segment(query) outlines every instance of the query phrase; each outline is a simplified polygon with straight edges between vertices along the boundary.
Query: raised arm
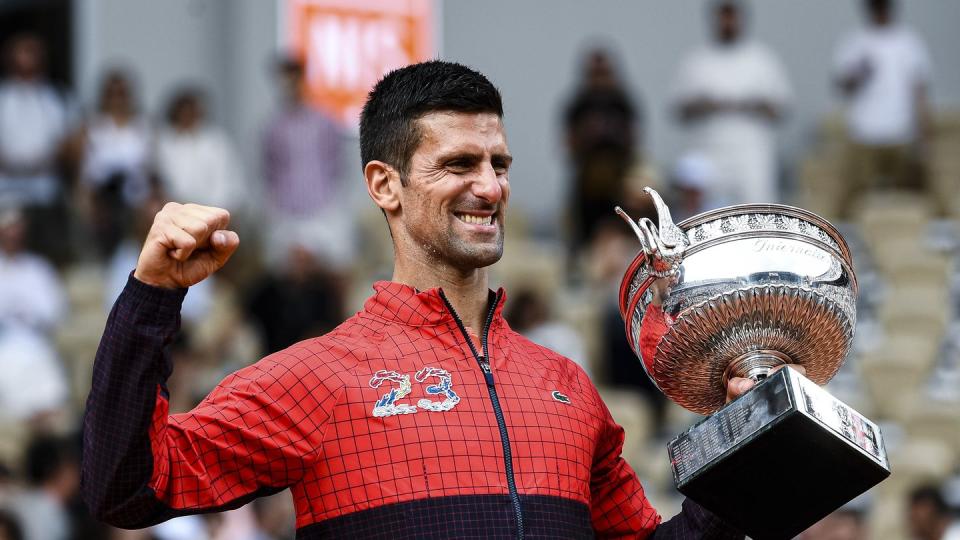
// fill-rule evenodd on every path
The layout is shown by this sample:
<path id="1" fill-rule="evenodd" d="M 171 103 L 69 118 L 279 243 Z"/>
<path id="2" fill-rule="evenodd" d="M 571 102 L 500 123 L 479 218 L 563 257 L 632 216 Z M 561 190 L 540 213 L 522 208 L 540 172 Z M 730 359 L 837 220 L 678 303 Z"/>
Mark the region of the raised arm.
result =
<path id="1" fill-rule="evenodd" d="M 110 314 L 95 361 L 93 382 L 84 419 L 84 444 L 82 468 L 82 494 L 91 511 L 103 521 L 125 528 L 144 527 L 178 515 L 238 507 L 259 495 L 275 492 L 297 481 L 318 447 L 326 417 L 322 414 L 291 422 L 291 411 L 298 410 L 298 399 L 288 393 L 296 378 L 283 353 L 265 359 L 226 378 L 198 407 L 186 414 L 169 416 L 166 381 L 173 369 L 168 348 L 179 328 L 179 309 L 187 287 L 203 279 L 224 264 L 239 243 L 236 234 L 225 230 L 228 217 L 224 211 L 191 205 L 168 205 L 157 217 L 146 242 L 136 270 Z M 318 402 L 334 398 L 330 396 L 316 396 Z"/>

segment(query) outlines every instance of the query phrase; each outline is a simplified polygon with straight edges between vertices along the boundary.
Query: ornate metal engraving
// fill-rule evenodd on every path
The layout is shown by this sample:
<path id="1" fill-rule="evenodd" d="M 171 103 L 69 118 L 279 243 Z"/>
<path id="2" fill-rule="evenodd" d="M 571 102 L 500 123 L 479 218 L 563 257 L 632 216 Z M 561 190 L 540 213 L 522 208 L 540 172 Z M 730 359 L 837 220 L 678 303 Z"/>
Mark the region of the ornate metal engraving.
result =
<path id="1" fill-rule="evenodd" d="M 809 379 L 825 385 L 841 366 L 851 342 L 856 315 L 857 282 L 844 238 L 824 219 L 803 210 L 783 205 L 742 205 L 715 210 L 674 225 L 657 193 L 648 189 L 659 211 L 659 226 L 630 221 L 643 246 L 623 282 L 621 304 L 630 342 L 650 377 L 669 398 L 696 413 L 709 414 L 725 403 L 725 376 L 746 376 L 740 365 L 742 358 L 756 355 L 760 363 L 748 364 L 753 375 L 769 361 L 771 366 L 786 361 L 804 365 Z"/>

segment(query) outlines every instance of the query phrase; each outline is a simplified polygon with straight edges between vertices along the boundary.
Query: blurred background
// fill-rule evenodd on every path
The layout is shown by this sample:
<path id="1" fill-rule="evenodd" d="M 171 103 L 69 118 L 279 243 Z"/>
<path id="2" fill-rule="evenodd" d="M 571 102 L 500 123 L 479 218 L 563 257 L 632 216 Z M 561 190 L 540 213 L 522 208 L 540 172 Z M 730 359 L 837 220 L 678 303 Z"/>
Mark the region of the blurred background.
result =
<path id="1" fill-rule="evenodd" d="M 804 533 L 802 539 L 960 538 L 955 521 L 960 503 L 960 71 L 956 67 L 960 3 L 833 0 L 731 2 L 434 0 L 2 0 L 0 4 L 0 412 L 0 540 L 121 539 L 292 539 L 293 509 L 287 491 L 226 514 L 178 519 L 146 531 L 115 531 L 93 522 L 77 498 L 78 436 L 95 351 L 108 311 L 136 263 L 140 243 L 155 213 L 168 200 L 228 207 L 243 244 L 226 269 L 189 291 L 183 310 L 184 332 L 175 347 L 170 409 L 186 412 L 226 374 L 303 338 L 323 333 L 360 308 L 374 280 L 391 277 L 391 246 L 384 221 L 363 190 L 355 120 L 366 93 L 383 72 L 434 56 L 467 64 L 486 74 L 503 91 L 507 134 L 515 161 L 505 257 L 494 269 L 494 283 L 508 287 L 507 318 L 515 329 L 579 362 L 594 379 L 627 435 L 624 453 L 665 518 L 680 510 L 665 449 L 666 442 L 699 419 L 664 399 L 651 385 L 627 344 L 616 305 L 619 282 L 639 245 L 611 208 L 619 203 L 636 218 L 653 212 L 641 189 L 651 185 L 667 198 L 677 220 L 725 204 L 776 201 L 808 208 L 835 222 L 851 245 L 860 286 L 856 339 L 848 361 L 827 389 L 882 426 L 894 473 L 889 479 Z"/>

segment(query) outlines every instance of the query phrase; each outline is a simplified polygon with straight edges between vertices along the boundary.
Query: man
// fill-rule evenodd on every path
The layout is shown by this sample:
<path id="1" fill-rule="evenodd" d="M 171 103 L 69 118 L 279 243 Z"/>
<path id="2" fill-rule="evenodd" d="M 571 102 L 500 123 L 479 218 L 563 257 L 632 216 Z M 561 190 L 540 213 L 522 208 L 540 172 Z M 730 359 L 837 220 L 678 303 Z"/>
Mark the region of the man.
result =
<path id="1" fill-rule="evenodd" d="M 570 361 L 513 333 L 501 316 L 505 293 L 489 291 L 487 268 L 501 257 L 512 159 L 504 135 L 500 94 L 483 75 L 457 64 L 433 60 L 389 73 L 371 92 L 360 121 L 361 152 L 368 194 L 384 213 L 394 242 L 395 266 L 392 282 L 379 282 L 363 310 L 326 335 L 294 345 L 228 377 L 191 413 L 168 416 L 164 381 L 172 369 L 165 348 L 177 331 L 177 312 L 185 289 L 220 268 L 239 245 L 239 237 L 228 229 L 229 215 L 221 209 L 170 203 L 157 216 L 132 277 L 110 316 L 98 354 L 84 425 L 83 492 L 94 514 L 121 527 L 140 527 L 181 514 L 232 508 L 290 486 L 297 510 L 298 538 L 343 537 L 590 537 L 594 536 L 740 537 L 716 518 L 689 500 L 680 516 L 664 524 L 647 500 L 638 479 L 619 454 L 624 438 L 584 372 Z M 751 383 L 742 379 L 730 383 L 731 395 L 744 391 Z"/>
<path id="2" fill-rule="evenodd" d="M 69 385 L 52 339 L 52 332 L 65 317 L 67 310 L 67 300 L 63 285 L 54 267 L 45 259 L 27 250 L 28 224 L 22 211 L 17 207 L 6 208 L 0 202 L 0 365 L 4 365 L 4 375 L 0 379 L 0 410 L 4 417 L 20 421 L 40 421 L 53 417 L 62 410 L 69 397 Z"/>
<path id="3" fill-rule="evenodd" d="M 916 147 L 922 141 L 926 128 L 928 111 L 927 94 L 932 68 L 927 47 L 914 32 L 895 21 L 893 0 L 866 0 L 865 6 L 869 20 L 868 25 L 845 38 L 838 48 L 835 57 L 835 83 L 848 102 L 847 123 L 851 144 L 848 159 L 848 188 L 842 209 L 847 212 L 854 198 L 870 187 L 878 185 L 915 188 L 921 185 L 914 166 Z"/>
<path id="4" fill-rule="evenodd" d="M 939 487 L 932 485 L 923 485 L 915 488 L 909 493 L 907 513 L 908 523 L 911 538 L 918 540 L 960 540 L 960 521 L 955 520 L 947 503 Z"/>
<path id="5" fill-rule="evenodd" d="M 68 116 L 66 106 L 58 93 L 47 81 L 45 75 L 45 45 L 39 38 L 31 34 L 20 34 L 10 39 L 6 46 L 6 76 L 0 86 L 0 203 L 4 199 L 23 206 L 48 206 L 54 203 L 60 193 L 60 184 L 56 174 L 56 162 L 68 129 Z"/>
<path id="6" fill-rule="evenodd" d="M 710 161 L 717 172 L 714 184 L 708 188 L 705 198 L 719 205 L 778 201 L 776 146 L 774 128 L 781 122 L 791 98 L 790 85 L 780 61 L 768 47 L 744 37 L 744 17 L 737 1 L 716 2 L 712 8 L 714 43 L 691 54 L 682 64 L 676 86 L 677 111 L 680 122 L 691 130 L 692 148 Z"/>
<path id="7" fill-rule="evenodd" d="M 224 207 L 234 211 L 245 210 L 250 202 L 249 188 L 240 172 L 240 161 L 232 141 L 224 129 L 210 121 L 208 113 L 208 103 L 205 93 L 198 88 L 184 87 L 176 91 L 167 104 L 166 123 L 157 133 L 155 153 L 156 166 L 163 190 L 174 199 L 186 199 Z"/>
<path id="8" fill-rule="evenodd" d="M 626 198 L 625 187 L 627 176 L 637 157 L 636 144 L 639 111 L 620 80 L 611 52 L 598 47 L 587 55 L 580 86 L 564 111 L 565 137 L 573 176 L 568 205 L 573 228 L 571 239 L 574 255 L 585 249 L 603 220 L 614 218 L 609 209 L 619 204 L 623 205 Z"/>
<path id="9" fill-rule="evenodd" d="M 353 262 L 356 249 L 356 236 L 351 205 L 347 204 L 349 191 L 342 184 L 342 133 L 336 123 L 307 102 L 303 63 L 296 58 L 284 58 L 276 65 L 277 85 L 281 95 L 281 105 L 267 125 L 263 141 L 263 167 L 268 206 L 269 231 L 268 254 L 272 264 L 283 264 L 293 249 L 306 248 L 328 266 L 343 270 Z"/>
<path id="10" fill-rule="evenodd" d="M 42 40 L 33 34 L 23 33 L 10 38 L 5 45 L 5 76 L 0 84 L 0 204 L 18 206 L 24 208 L 30 227 L 30 246 L 58 264 L 65 262 L 69 255 L 65 241 L 67 224 L 64 216 L 62 180 L 58 172 L 58 166 L 68 164 L 67 140 L 73 127 L 71 109 L 58 91 L 48 82 L 46 74 L 46 49 Z"/>
<path id="11" fill-rule="evenodd" d="M 50 435 L 38 435 L 30 443 L 25 454 L 25 468 L 28 484 L 26 488 L 14 496 L 11 507 L 23 529 L 24 540 L 70 540 L 73 527 L 69 509 L 70 502 L 76 495 L 78 485 L 78 467 L 75 443 L 72 439 Z"/>

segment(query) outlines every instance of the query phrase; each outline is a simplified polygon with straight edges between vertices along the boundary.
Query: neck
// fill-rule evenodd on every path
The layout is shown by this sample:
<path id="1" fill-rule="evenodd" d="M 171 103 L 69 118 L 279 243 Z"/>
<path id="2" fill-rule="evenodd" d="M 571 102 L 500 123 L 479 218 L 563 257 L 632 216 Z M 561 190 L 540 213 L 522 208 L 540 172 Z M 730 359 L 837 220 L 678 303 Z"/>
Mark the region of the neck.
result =
<path id="1" fill-rule="evenodd" d="M 934 527 L 934 529 L 929 537 L 931 540 L 943 538 L 950 523 L 949 519 L 941 519 Z"/>
<path id="2" fill-rule="evenodd" d="M 444 295 L 458 315 L 465 326 L 469 327 L 475 332 L 481 332 L 484 324 L 488 308 L 488 274 L 485 268 L 462 271 L 440 262 L 423 257 L 404 257 L 396 256 L 393 281 L 411 286 L 418 290 L 425 290 L 436 287 L 442 288 Z"/>

